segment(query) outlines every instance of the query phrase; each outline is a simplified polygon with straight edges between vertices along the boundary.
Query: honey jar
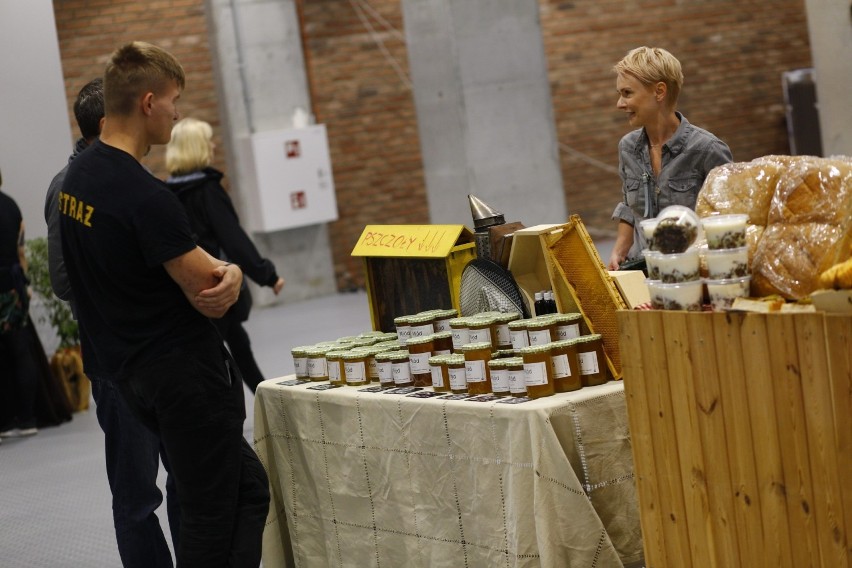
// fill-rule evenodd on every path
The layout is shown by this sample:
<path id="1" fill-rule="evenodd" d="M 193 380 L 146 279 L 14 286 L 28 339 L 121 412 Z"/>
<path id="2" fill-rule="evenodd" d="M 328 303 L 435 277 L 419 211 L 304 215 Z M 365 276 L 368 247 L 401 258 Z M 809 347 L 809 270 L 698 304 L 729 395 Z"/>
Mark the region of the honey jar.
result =
<path id="1" fill-rule="evenodd" d="M 433 322 L 434 318 L 433 314 L 426 312 L 421 312 L 421 313 L 408 317 L 409 326 L 410 330 L 409 335 L 410 338 L 415 338 L 434 334 Z"/>
<path id="2" fill-rule="evenodd" d="M 493 340 L 492 329 L 495 325 L 496 321 L 493 317 L 480 315 L 480 316 L 469 318 L 468 325 L 468 343 L 487 343 L 493 346 Z"/>
<path id="3" fill-rule="evenodd" d="M 365 356 L 366 369 L 368 382 L 379 382 L 379 378 L 377 364 L 374 356 L 385 349 L 380 348 L 375 345 L 365 347 L 358 347 L 351 349 L 353 351 L 363 353 Z"/>
<path id="4" fill-rule="evenodd" d="M 434 318 L 433 325 L 435 333 L 450 332 L 451 329 L 449 324 L 450 320 L 458 317 L 458 311 L 454 309 L 440 309 L 436 310 L 433 310 Z"/>
<path id="5" fill-rule="evenodd" d="M 431 386 L 431 373 L 429 363 L 429 359 L 433 354 L 432 352 L 434 348 L 433 334 L 429 334 L 424 336 L 416 336 L 412 335 L 409 339 L 407 345 L 409 355 L 410 371 L 414 386 Z"/>
<path id="6" fill-rule="evenodd" d="M 576 339 L 577 347 L 578 359 L 583 386 L 591 386 L 603 384 L 607 381 L 605 357 L 603 347 L 602 337 L 600 334 L 584 335 Z"/>
<path id="7" fill-rule="evenodd" d="M 310 346 L 298 346 L 291 349 L 291 353 L 293 360 L 295 375 L 297 379 L 308 379 L 307 360 L 307 355 L 306 351 Z"/>
<path id="8" fill-rule="evenodd" d="M 450 389 L 453 394 L 460 394 L 468 392 L 466 377 L 466 364 L 464 356 L 460 354 L 447 355 L 447 367 L 450 385 Z"/>
<path id="9" fill-rule="evenodd" d="M 527 393 L 524 376 L 524 366 L 522 357 L 514 357 L 506 360 L 507 369 L 507 377 L 511 396 L 518 397 L 526 396 Z"/>
<path id="10" fill-rule="evenodd" d="M 326 352 L 332 350 L 328 347 L 319 347 L 316 346 L 306 349 L 308 378 L 313 382 L 320 382 L 328 380 L 328 375 L 327 364 L 325 356 Z"/>
<path id="11" fill-rule="evenodd" d="M 488 361 L 488 365 L 491 379 L 492 391 L 494 395 L 501 396 L 509 396 L 510 392 L 508 380 L 508 372 L 507 359 L 493 359 Z"/>
<path id="12" fill-rule="evenodd" d="M 582 326 L 583 322 L 582 314 L 576 313 L 566 313 L 564 314 L 552 314 L 551 317 L 556 321 L 556 333 L 553 341 L 561 341 L 576 338 L 583 334 Z"/>
<path id="13" fill-rule="evenodd" d="M 374 358 L 376 362 L 378 377 L 379 375 L 379 381 L 382 388 L 392 388 L 396 386 L 394 379 L 390 355 L 393 351 L 383 351 L 377 353 Z"/>
<path id="14" fill-rule="evenodd" d="M 395 386 L 400 387 L 413 386 L 414 382 L 411 373 L 409 361 L 409 354 L 406 350 L 387 353 L 392 366 L 392 371 Z"/>
<path id="15" fill-rule="evenodd" d="M 433 355 L 444 355 L 452 353 L 452 331 L 444 331 L 442 332 L 437 332 L 433 334 Z"/>
<path id="16" fill-rule="evenodd" d="M 508 325 L 512 347 L 512 348 L 518 350 L 524 347 L 528 347 L 530 344 L 527 329 L 527 324 L 528 320 L 523 319 L 519 319 L 509 322 Z"/>
<path id="17" fill-rule="evenodd" d="M 554 376 L 554 387 L 556 392 L 566 392 L 578 390 L 582 387 L 581 377 L 578 364 L 576 339 L 551 342 L 551 358 Z"/>
<path id="18" fill-rule="evenodd" d="M 555 395 L 555 390 L 551 357 L 550 342 L 540 345 L 531 345 L 520 350 L 524 364 L 524 380 L 527 391 L 527 396 L 533 399 Z"/>
<path id="19" fill-rule="evenodd" d="M 469 343 L 462 346 L 462 350 L 465 361 L 466 378 L 468 391 L 471 395 L 486 394 L 492 392 L 490 373 L 487 363 L 491 358 L 492 345 L 488 342 L 480 342 L 478 343 Z"/>
<path id="20" fill-rule="evenodd" d="M 405 315 L 403 316 L 394 317 L 394 323 L 397 334 L 398 341 L 404 346 L 410 336 L 410 329 L 409 316 Z"/>
<path id="21" fill-rule="evenodd" d="M 500 350 L 513 348 L 511 333 L 509 327 L 509 323 L 520 319 L 520 314 L 516 312 L 507 312 L 495 316 L 494 337 L 492 342 L 496 349 Z"/>
<path id="22" fill-rule="evenodd" d="M 447 364 L 448 360 L 448 355 L 438 355 L 430 358 L 429 361 L 432 381 L 431 385 L 436 392 L 446 392 L 450 391 L 449 376 Z"/>
<path id="23" fill-rule="evenodd" d="M 548 315 L 546 316 L 539 316 L 529 319 L 526 327 L 529 338 L 529 346 L 541 345 L 552 342 L 554 338 L 555 323 L 552 317 Z"/>
<path id="24" fill-rule="evenodd" d="M 328 374 L 328 380 L 333 384 L 337 384 L 341 385 L 345 384 L 345 372 L 342 357 L 348 351 L 344 350 L 334 350 L 326 353 L 327 368 Z"/>
<path id="25" fill-rule="evenodd" d="M 366 353 L 355 351 L 349 351 L 342 355 L 342 360 L 344 368 L 345 380 L 345 384 L 349 386 L 359 386 L 367 384 L 369 381 L 366 368 Z"/>
<path id="26" fill-rule="evenodd" d="M 448 321 L 451 328 L 453 351 L 457 353 L 461 353 L 461 347 L 465 344 L 469 343 L 468 318 L 455 318 Z"/>

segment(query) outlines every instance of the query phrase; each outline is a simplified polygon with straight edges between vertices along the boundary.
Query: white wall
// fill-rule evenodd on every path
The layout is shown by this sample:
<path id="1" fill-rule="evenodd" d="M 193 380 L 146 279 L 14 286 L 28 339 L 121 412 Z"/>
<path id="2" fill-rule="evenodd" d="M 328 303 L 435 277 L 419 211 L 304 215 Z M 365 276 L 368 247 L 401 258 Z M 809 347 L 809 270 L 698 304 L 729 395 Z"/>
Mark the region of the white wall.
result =
<path id="1" fill-rule="evenodd" d="M 27 229 L 27 237 L 47 236 L 43 214 L 45 192 L 52 178 L 65 164 L 71 151 L 73 142 L 67 109 L 52 2 L 48 0 L 0 0 L 0 168 L 3 180 L 2 191 L 13 197 L 21 208 Z"/>

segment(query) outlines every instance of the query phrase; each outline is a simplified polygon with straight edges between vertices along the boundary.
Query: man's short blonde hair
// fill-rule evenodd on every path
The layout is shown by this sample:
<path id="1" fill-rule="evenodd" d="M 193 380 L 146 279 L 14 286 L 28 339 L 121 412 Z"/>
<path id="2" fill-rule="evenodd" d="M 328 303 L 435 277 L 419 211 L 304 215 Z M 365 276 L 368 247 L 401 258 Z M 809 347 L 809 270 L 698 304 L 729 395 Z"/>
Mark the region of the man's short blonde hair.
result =
<path id="1" fill-rule="evenodd" d="M 185 118 L 176 123 L 171 132 L 171 139 L 166 148 L 166 167 L 171 175 L 181 175 L 200 170 L 210 165 L 212 161 L 212 140 L 213 130 L 209 123 L 192 118 Z"/>
<path id="2" fill-rule="evenodd" d="M 131 113 L 137 100 L 147 92 L 160 93 L 167 85 L 169 81 L 174 81 L 181 90 L 185 87 L 185 74 L 183 68 L 174 56 L 161 48 L 146 42 L 134 41 L 118 48 L 111 55 L 107 63 L 104 75 L 105 114 L 125 116 Z"/>
<path id="3" fill-rule="evenodd" d="M 669 104 L 673 107 L 677 102 L 684 80 L 680 62 L 671 53 L 664 49 L 655 47 L 648 47 L 642 46 L 629 51 L 625 57 L 614 66 L 613 70 L 617 73 L 626 73 L 635 77 L 645 85 L 653 85 L 659 82 L 665 83 L 667 87 L 667 97 Z"/>

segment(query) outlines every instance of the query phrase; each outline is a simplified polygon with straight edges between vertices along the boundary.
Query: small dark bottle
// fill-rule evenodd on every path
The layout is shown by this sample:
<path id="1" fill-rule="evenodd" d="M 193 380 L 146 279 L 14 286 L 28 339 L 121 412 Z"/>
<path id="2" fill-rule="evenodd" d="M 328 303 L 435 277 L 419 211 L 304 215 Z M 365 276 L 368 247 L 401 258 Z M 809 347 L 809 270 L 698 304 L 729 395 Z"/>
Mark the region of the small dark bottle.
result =
<path id="1" fill-rule="evenodd" d="M 555 300 L 552 291 L 546 291 L 544 294 L 544 299 L 547 306 L 547 313 L 552 314 L 557 313 L 557 308 Z"/>
<path id="2" fill-rule="evenodd" d="M 547 306 L 545 301 L 543 292 L 535 292 L 535 298 L 534 307 L 535 315 L 543 315 L 547 314 Z"/>

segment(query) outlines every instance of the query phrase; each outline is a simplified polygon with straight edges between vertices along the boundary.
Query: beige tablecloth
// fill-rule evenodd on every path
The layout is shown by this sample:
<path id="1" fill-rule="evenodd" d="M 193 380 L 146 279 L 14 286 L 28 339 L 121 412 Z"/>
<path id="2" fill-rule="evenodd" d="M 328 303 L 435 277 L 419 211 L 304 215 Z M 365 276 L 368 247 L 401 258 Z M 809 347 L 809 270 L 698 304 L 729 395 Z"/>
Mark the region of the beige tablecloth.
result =
<path id="1" fill-rule="evenodd" d="M 371 566 L 469 566 L 617 567 L 642 558 L 642 545 L 623 387 L 620 381 L 515 405 L 412 397 L 360 391 L 353 386 L 320 391 L 303 386 L 277 385 L 293 376 L 262 382 L 256 394 L 254 435 L 257 452 L 269 473 L 273 501 L 264 536 L 264 566 Z"/>

